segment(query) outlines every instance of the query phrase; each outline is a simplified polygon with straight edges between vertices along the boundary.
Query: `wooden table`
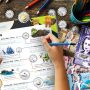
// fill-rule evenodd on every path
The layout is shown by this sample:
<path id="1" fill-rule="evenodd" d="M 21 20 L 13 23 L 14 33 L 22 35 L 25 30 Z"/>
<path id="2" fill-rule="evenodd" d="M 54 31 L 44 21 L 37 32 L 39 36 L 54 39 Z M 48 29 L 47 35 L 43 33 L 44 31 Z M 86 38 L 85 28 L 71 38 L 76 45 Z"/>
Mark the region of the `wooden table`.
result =
<path id="1" fill-rule="evenodd" d="M 28 5 L 26 4 L 30 2 L 33 0 L 10 0 L 12 1 L 7 4 L 6 5 L 5 0 L 4 1 L 0 3 L 0 22 L 13 20 L 16 19 L 17 19 L 19 13 L 23 11 L 25 6 Z M 52 2 L 47 6 L 49 7 L 46 7 L 45 11 L 40 14 L 41 15 L 46 15 L 48 10 L 53 8 L 53 9 L 57 10 L 60 6 L 62 6 L 66 7 L 69 12 L 70 12 L 71 4 L 72 6 L 72 1 L 67 0 L 63 1 L 59 0 L 54 1 L 56 0 L 52 0 Z M 36 4 L 31 8 L 28 10 L 26 10 L 30 15 L 32 17 L 36 16 L 36 13 L 40 7 L 44 2 L 44 0 L 41 0 L 40 2 Z M 6 9 L 7 11 L 9 9 L 13 10 L 15 14 L 13 19 L 7 19 L 5 16 Z"/>

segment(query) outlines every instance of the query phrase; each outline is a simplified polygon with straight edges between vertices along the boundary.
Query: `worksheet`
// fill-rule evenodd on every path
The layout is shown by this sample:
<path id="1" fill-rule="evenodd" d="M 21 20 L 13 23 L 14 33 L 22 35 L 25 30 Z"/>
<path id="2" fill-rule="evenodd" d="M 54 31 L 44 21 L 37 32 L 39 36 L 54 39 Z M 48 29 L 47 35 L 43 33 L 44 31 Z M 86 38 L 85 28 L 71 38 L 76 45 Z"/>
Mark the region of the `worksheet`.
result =
<path id="1" fill-rule="evenodd" d="M 41 36 L 44 36 L 48 34 L 48 33 L 52 33 L 52 31 L 51 27 L 47 27 L 43 24 L 41 25 L 35 25 L 33 26 L 20 28 L 3 31 L 0 31 L 0 55 L 2 56 L 3 60 L 0 66 L 0 90 L 54 90 L 54 67 L 51 60 L 50 59 L 43 45 L 41 40 Z"/>

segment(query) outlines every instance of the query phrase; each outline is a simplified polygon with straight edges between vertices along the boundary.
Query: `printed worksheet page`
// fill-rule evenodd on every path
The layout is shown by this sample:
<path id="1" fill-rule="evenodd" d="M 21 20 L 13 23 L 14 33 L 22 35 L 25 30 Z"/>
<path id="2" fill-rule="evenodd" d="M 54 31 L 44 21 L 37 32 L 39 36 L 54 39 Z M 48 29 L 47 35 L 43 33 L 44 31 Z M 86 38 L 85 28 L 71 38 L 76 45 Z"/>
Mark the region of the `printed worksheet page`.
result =
<path id="1" fill-rule="evenodd" d="M 47 35 L 48 33 L 52 33 L 51 30 L 52 32 L 51 28 L 45 27 L 45 25 L 37 25 L 33 26 L 27 27 L 15 29 L 4 31 L 0 31 L 0 55 L 2 56 L 3 60 L 0 66 L 0 90 L 54 90 L 54 68 L 52 62 L 49 57 L 46 51 L 45 50 L 43 45 L 41 41 L 41 36 Z"/>

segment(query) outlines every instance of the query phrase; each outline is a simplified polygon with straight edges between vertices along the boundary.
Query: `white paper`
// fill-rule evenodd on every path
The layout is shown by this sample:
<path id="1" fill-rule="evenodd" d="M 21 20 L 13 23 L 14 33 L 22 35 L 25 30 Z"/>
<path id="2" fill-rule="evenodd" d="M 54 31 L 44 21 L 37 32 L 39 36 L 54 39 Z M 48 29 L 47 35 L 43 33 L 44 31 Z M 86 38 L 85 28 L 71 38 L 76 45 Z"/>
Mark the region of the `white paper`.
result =
<path id="1" fill-rule="evenodd" d="M 50 59 L 45 60 L 45 55 L 47 55 L 47 52 L 45 50 L 41 41 L 41 37 L 32 37 L 31 34 L 31 29 L 33 28 L 40 29 L 48 29 L 46 28 L 45 27 L 45 25 L 38 25 L 34 26 L 15 29 L 9 30 L 4 31 L 0 32 L 0 54 L 3 58 L 3 61 L 1 65 L 0 66 L 0 81 L 1 83 L 0 88 L 1 88 L 0 90 L 54 90 L 54 68 L 52 63 Z M 49 27 L 48 30 L 52 31 L 51 30 Z M 12 51 L 9 51 L 8 53 L 8 49 Z M 8 71 L 6 74 L 5 71 Z M 2 72 L 3 70 L 3 74 Z"/>

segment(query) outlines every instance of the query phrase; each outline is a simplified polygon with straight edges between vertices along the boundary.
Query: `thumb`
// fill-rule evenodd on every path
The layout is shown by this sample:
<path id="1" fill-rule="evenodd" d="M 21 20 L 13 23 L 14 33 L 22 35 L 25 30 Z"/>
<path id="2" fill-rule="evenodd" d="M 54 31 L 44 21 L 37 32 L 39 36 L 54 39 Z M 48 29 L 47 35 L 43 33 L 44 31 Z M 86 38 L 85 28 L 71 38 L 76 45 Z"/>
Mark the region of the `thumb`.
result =
<path id="1" fill-rule="evenodd" d="M 50 46 L 47 40 L 43 37 L 42 36 L 42 41 L 44 46 L 47 51 L 49 51 L 51 47 Z"/>

